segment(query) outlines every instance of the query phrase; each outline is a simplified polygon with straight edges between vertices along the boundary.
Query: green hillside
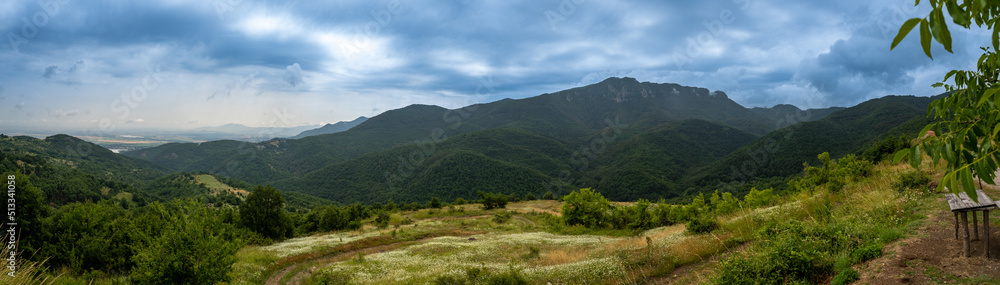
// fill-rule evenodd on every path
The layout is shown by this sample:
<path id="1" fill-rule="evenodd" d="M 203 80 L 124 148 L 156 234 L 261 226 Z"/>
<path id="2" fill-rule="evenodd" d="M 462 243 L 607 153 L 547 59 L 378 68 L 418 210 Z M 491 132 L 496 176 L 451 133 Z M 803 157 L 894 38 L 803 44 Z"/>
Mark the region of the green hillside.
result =
<path id="1" fill-rule="evenodd" d="M 694 174 L 692 170 L 713 162 L 727 154 L 751 142 L 758 137 L 733 128 L 721 126 L 699 120 L 687 120 L 666 125 L 628 139 L 614 145 L 592 162 L 591 170 L 582 175 L 578 186 L 598 189 L 610 199 L 622 201 L 627 200 L 669 198 L 685 195 L 686 186 L 681 184 L 685 177 Z"/>
<path id="2" fill-rule="evenodd" d="M 689 183 L 705 187 L 715 187 L 720 184 L 772 177 L 782 177 L 801 172 L 803 161 L 813 165 L 820 164 L 816 157 L 819 153 L 829 152 L 833 158 L 859 152 L 874 141 L 887 135 L 910 134 L 919 131 L 925 121 L 927 106 L 934 98 L 907 96 L 888 96 L 867 101 L 856 106 L 835 112 L 820 120 L 793 125 L 776 131 L 760 138 L 721 159 L 688 178 Z"/>
<path id="3" fill-rule="evenodd" d="M 343 132 L 306 137 L 301 139 L 277 139 L 256 144 L 228 141 L 200 143 L 171 144 L 123 153 L 129 156 L 146 159 L 175 171 L 206 171 L 256 183 L 263 183 L 293 178 L 331 165 L 344 162 L 368 153 L 387 150 L 407 144 L 499 128 L 515 128 L 533 132 L 574 147 L 587 143 L 590 138 L 611 124 L 634 126 L 628 136 L 648 131 L 664 123 L 690 119 L 698 119 L 760 135 L 770 132 L 778 123 L 774 117 L 743 107 L 731 100 L 722 92 L 673 84 L 641 83 L 632 78 L 610 78 L 599 83 L 519 100 L 508 99 L 451 110 L 435 106 L 415 105 L 385 112 Z"/>
<path id="4" fill-rule="evenodd" d="M 577 148 L 534 132 L 519 129 L 505 128 L 486 130 L 453 137 L 438 144 L 413 144 L 365 155 L 350 161 L 330 166 L 297 178 L 275 182 L 275 186 L 283 190 L 297 191 L 346 203 L 354 202 L 381 203 L 390 199 L 397 202 L 423 202 L 434 196 L 450 201 L 456 198 L 473 199 L 478 191 L 492 192 L 522 196 L 529 194 L 539 197 L 549 190 L 561 195 L 576 187 L 595 187 L 614 200 L 671 198 L 680 195 L 684 189 L 678 184 L 689 170 L 710 163 L 753 140 L 756 136 L 734 129 L 699 120 L 689 120 L 666 124 L 626 140 L 601 142 L 607 149 L 594 149 L 595 154 L 582 154 Z"/>

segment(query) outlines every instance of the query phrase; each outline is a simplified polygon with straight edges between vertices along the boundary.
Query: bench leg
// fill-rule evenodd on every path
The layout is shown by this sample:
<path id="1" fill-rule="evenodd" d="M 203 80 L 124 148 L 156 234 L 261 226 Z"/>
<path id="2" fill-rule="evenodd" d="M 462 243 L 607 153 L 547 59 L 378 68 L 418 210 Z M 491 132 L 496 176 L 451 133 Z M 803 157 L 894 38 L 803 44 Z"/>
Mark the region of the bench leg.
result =
<path id="1" fill-rule="evenodd" d="M 953 212 L 954 216 L 955 224 L 954 222 L 955 228 L 955 239 L 958 240 L 959 240 L 959 228 L 960 224 L 959 219 L 959 213 L 957 212 Z"/>
<path id="2" fill-rule="evenodd" d="M 978 241 L 979 239 L 979 231 L 977 213 L 976 211 L 972 211 L 973 231 L 974 234 L 972 240 L 974 241 Z"/>
<path id="3" fill-rule="evenodd" d="M 969 229 L 967 212 L 961 212 L 962 220 L 962 226 L 964 234 L 963 248 L 963 252 L 965 257 L 971 257 L 970 248 L 970 234 Z"/>
<path id="4" fill-rule="evenodd" d="M 988 258 L 992 258 L 989 250 L 990 246 L 990 239 L 989 210 L 985 210 L 983 215 L 984 223 L 985 240 L 984 247 L 985 256 Z"/>

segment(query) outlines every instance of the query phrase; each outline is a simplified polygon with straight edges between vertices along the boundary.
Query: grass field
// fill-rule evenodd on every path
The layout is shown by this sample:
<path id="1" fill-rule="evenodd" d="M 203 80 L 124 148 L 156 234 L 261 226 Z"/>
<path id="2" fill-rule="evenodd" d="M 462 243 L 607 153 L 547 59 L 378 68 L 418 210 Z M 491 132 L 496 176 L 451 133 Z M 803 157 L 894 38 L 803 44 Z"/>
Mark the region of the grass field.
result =
<path id="1" fill-rule="evenodd" d="M 562 224 L 559 216 L 560 202 L 545 200 L 510 203 L 506 209 L 483 210 L 476 204 L 392 213 L 388 228 L 376 228 L 369 220 L 360 230 L 328 233 L 292 239 L 264 247 L 247 247 L 241 251 L 232 276 L 237 284 L 492 284 L 502 280 L 521 280 L 533 284 L 653 284 L 673 282 L 690 283 L 715 283 L 726 270 L 732 256 L 751 258 L 765 254 L 774 240 L 760 241 L 761 231 L 792 220 L 801 227 L 823 229 L 833 223 L 844 233 L 871 232 L 855 237 L 857 244 L 885 245 L 906 236 L 920 223 L 936 196 L 925 191 L 898 192 L 892 185 L 900 174 L 910 170 L 901 165 L 879 165 L 872 176 L 849 182 L 841 192 L 832 193 L 823 187 L 782 197 L 777 205 L 759 208 L 743 208 L 734 213 L 716 217 L 722 228 L 707 234 L 688 234 L 683 224 L 656 228 L 643 232 L 603 229 L 596 230 Z M 832 251 L 817 255 L 818 260 L 828 260 L 831 270 L 840 270 L 861 262 L 844 258 L 848 253 Z M 500 219 L 506 213 L 511 217 Z"/>

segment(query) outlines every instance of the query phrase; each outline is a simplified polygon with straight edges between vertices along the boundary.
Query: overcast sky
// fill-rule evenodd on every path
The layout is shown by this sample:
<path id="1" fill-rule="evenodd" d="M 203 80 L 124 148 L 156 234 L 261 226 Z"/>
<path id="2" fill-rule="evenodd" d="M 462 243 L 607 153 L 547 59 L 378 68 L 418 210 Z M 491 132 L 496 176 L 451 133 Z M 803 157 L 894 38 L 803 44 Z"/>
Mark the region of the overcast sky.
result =
<path id="1" fill-rule="evenodd" d="M 788 103 L 802 108 L 852 105 L 889 94 L 935 95 L 943 90 L 928 87 L 953 68 L 972 69 L 980 46 L 989 45 L 989 34 L 953 28 L 955 55 L 936 48 L 934 62 L 923 56 L 913 35 L 892 53 L 888 45 L 905 18 L 927 16 L 927 2 L 914 9 L 912 0 L 854 0 L 832 1 L 768 0 L 644 1 L 389 1 L 137 0 L 4 0 L 0 2 L 0 80 L 0 130 L 18 128 L 115 130 L 150 127 L 188 128 L 236 123 L 254 126 L 293 126 L 350 120 L 417 103 L 438 105 L 450 108 L 508 98 L 523 98 L 598 82 L 610 76 L 627 76 L 658 83 L 674 83 L 724 91 L 735 101 L 748 107 Z"/>

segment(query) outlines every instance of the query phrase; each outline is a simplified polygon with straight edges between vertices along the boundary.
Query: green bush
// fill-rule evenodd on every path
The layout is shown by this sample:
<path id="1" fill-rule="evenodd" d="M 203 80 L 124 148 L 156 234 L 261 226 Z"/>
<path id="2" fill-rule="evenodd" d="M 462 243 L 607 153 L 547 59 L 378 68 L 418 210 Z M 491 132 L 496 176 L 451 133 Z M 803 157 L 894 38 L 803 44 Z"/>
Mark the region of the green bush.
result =
<path id="1" fill-rule="evenodd" d="M 866 246 L 857 248 L 852 251 L 851 256 L 854 263 L 862 263 L 882 256 L 883 252 L 882 246 L 877 244 L 873 244 Z"/>
<path id="2" fill-rule="evenodd" d="M 507 222 L 508 221 L 509 221 L 512 216 L 510 212 L 504 211 L 502 212 L 496 213 L 493 218 L 493 221 L 498 224 L 502 224 Z"/>
<path id="3" fill-rule="evenodd" d="M 831 284 L 836 285 L 844 285 L 852 283 L 860 279 L 859 273 L 853 269 L 849 268 L 842 271 L 833 278 Z"/>
<path id="4" fill-rule="evenodd" d="M 709 233 L 713 231 L 719 227 L 718 223 L 715 219 L 704 217 L 699 217 L 691 220 L 687 225 L 687 232 L 694 234 L 700 234 Z"/>
<path id="5" fill-rule="evenodd" d="M 390 219 L 390 217 L 387 213 L 383 212 L 378 215 L 375 220 L 375 225 L 380 228 L 384 228 L 387 227 Z"/>
<path id="6" fill-rule="evenodd" d="M 553 192 L 549 191 L 542 196 L 543 201 L 544 200 L 556 200 L 555 196 L 554 196 Z"/>
<path id="7" fill-rule="evenodd" d="M 911 147 L 909 140 L 904 137 L 896 137 L 890 136 L 874 143 L 870 148 L 866 149 L 862 155 L 863 158 L 869 161 L 878 162 L 889 158 L 897 151 Z"/>
<path id="8" fill-rule="evenodd" d="M 480 191 L 479 194 L 482 200 L 483 207 L 487 210 L 501 208 L 505 208 L 508 202 L 508 198 L 506 195 L 490 193 Z"/>
<path id="9" fill-rule="evenodd" d="M 929 177 L 923 172 L 919 170 L 913 170 L 902 173 L 896 177 L 891 186 L 894 190 L 901 192 L 909 190 L 921 189 L 928 185 L 931 181 Z"/>
<path id="10" fill-rule="evenodd" d="M 563 197 L 564 202 L 562 208 L 563 220 L 568 225 L 581 225 L 592 228 L 603 227 L 606 223 L 606 219 L 607 211 L 611 209 L 609 201 L 603 197 L 600 193 L 594 192 L 589 188 L 583 188 L 579 192 L 575 191 L 568 195 Z"/>

